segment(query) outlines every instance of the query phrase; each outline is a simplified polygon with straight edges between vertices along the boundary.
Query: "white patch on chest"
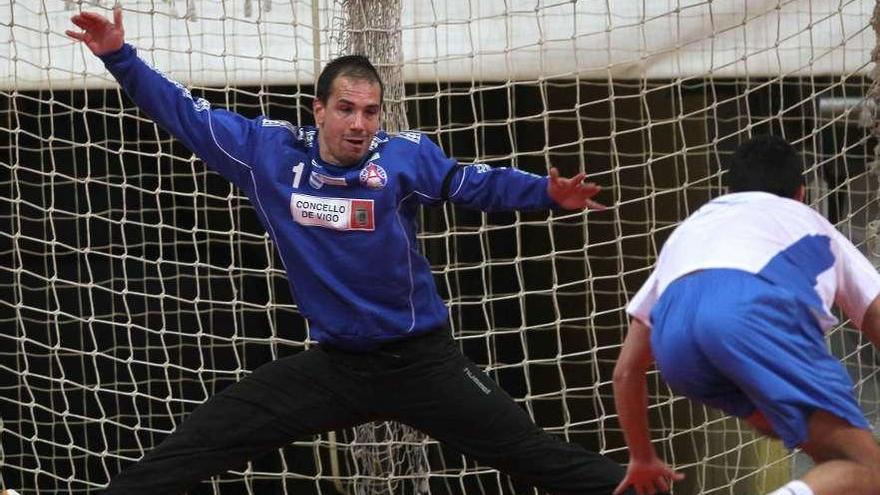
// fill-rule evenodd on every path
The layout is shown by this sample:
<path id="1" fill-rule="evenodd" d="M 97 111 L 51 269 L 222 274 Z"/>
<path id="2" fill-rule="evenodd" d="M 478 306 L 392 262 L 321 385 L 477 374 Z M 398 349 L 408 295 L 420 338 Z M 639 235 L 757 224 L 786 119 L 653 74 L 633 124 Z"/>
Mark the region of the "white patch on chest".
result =
<path id="1" fill-rule="evenodd" d="M 313 196 L 294 193 L 291 196 L 290 208 L 293 219 L 299 224 L 307 226 L 316 226 L 345 231 L 373 231 L 375 227 L 374 204 L 372 199 L 334 198 Z"/>

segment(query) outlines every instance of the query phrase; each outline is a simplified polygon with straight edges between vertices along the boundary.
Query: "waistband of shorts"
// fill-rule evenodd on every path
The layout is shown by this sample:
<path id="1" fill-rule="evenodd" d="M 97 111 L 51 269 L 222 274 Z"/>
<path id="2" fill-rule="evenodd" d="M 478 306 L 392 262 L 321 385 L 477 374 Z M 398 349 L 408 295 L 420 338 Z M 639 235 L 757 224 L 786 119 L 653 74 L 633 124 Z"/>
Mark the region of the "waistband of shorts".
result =
<path id="1" fill-rule="evenodd" d="M 403 335 L 381 340 L 377 340 L 366 342 L 359 340 L 350 346 L 343 341 L 320 343 L 318 344 L 326 350 L 334 352 L 357 353 L 367 353 L 379 351 L 392 351 L 412 347 L 417 347 L 424 344 L 432 344 L 439 341 L 446 340 L 451 340 L 451 332 L 448 325 L 443 325 L 437 327 L 429 328 L 413 334 Z"/>

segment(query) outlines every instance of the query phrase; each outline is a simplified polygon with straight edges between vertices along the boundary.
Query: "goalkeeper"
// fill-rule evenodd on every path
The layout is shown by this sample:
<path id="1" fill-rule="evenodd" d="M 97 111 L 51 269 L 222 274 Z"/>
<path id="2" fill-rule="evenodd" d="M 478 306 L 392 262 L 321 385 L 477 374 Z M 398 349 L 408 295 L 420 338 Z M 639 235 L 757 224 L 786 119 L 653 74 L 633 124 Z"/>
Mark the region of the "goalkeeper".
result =
<path id="1" fill-rule="evenodd" d="M 852 383 L 844 367 L 827 349 L 823 334 L 837 322 L 829 309 L 834 302 L 876 347 L 880 344 L 880 276 L 870 262 L 822 216 L 804 204 L 803 162 L 792 146 L 780 138 L 760 135 L 739 146 L 728 170 L 730 193 L 710 201 L 681 224 L 666 241 L 652 274 L 627 307 L 632 320 L 614 375 L 615 401 L 630 453 L 630 464 L 622 487 L 635 487 L 639 494 L 665 489 L 669 479 L 676 476 L 657 456 L 650 443 L 646 417 L 646 371 L 654 359 L 662 377 L 675 392 L 743 419 L 762 433 L 780 438 L 788 448 L 801 447 L 817 464 L 801 478 L 775 491 L 773 495 L 866 495 L 880 493 L 880 451 L 852 391 Z"/>
<path id="2" fill-rule="evenodd" d="M 447 309 L 436 290 L 429 264 L 416 247 L 416 215 L 419 205 L 449 201 L 486 211 L 602 208 L 591 199 L 601 188 L 583 181 L 583 173 L 566 180 L 552 168 L 549 179 L 507 168 L 456 164 L 429 139 L 414 131 L 390 135 L 379 129 L 383 87 L 375 68 L 362 56 L 344 56 L 329 63 L 319 77 L 313 106 L 316 128 L 259 117 L 251 120 L 225 110 L 216 110 L 144 63 L 124 40 L 121 9 L 115 9 L 113 22 L 92 12 L 75 15 L 71 21 L 82 30 L 66 32 L 95 53 L 138 106 L 215 170 L 246 193 L 284 261 L 292 292 L 318 345 L 290 357 L 273 361 L 209 399 L 158 446 L 110 482 L 108 494 L 176 494 L 213 475 L 242 465 L 248 460 L 301 438 L 374 420 L 393 420 L 411 425 L 467 455 L 553 493 L 608 495 L 623 478 L 624 468 L 605 457 L 560 440 L 539 429 L 513 400 L 458 350 L 447 325 Z"/>

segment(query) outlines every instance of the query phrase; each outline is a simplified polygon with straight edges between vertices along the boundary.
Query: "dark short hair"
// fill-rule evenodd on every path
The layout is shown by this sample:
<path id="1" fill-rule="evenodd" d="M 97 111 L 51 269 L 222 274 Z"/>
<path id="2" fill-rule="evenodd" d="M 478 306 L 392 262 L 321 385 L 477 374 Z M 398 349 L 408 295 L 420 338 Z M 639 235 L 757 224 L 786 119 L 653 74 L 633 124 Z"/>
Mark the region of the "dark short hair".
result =
<path id="1" fill-rule="evenodd" d="M 730 192 L 762 191 L 793 199 L 804 182 L 803 174 L 804 166 L 802 158 L 792 145 L 781 137 L 769 135 L 757 135 L 741 144 L 737 149 L 728 167 L 727 179 Z"/>
<path id="2" fill-rule="evenodd" d="M 316 96 L 322 103 L 326 104 L 332 90 L 332 85 L 337 78 L 342 76 L 354 79 L 367 81 L 379 84 L 380 90 L 380 102 L 384 95 L 384 85 L 377 70 L 365 55 L 345 55 L 337 58 L 331 61 L 325 66 L 320 75 L 317 83 L 316 92 Z"/>

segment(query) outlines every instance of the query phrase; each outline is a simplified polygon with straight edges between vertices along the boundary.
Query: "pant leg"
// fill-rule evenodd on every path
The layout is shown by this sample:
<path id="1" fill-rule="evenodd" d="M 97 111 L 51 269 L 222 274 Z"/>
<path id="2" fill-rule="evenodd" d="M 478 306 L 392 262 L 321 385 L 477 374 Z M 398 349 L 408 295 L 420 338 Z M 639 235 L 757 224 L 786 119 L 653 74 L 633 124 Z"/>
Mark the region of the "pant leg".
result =
<path id="1" fill-rule="evenodd" d="M 401 372 L 388 378 L 383 400 L 379 402 L 388 408 L 387 414 L 426 433 L 456 450 L 478 461 L 554 494 L 609 495 L 624 477 L 625 469 L 614 461 L 549 434 L 537 427 L 525 411 L 502 389 L 461 353 L 448 334 L 441 338 L 423 339 L 417 349 L 407 349 L 404 353 L 412 362 L 403 367 Z"/>
<path id="2" fill-rule="evenodd" d="M 253 374 L 221 391 L 195 410 L 172 434 L 140 460 L 113 479 L 105 493 L 109 495 L 178 495 L 211 476 L 242 466 L 249 460 L 283 446 L 294 440 L 330 430 L 353 426 L 367 420 L 367 415 L 359 405 L 359 391 L 364 389 L 358 378 L 335 364 L 321 348 L 314 348 L 289 357 L 277 360 L 258 368 Z"/>

